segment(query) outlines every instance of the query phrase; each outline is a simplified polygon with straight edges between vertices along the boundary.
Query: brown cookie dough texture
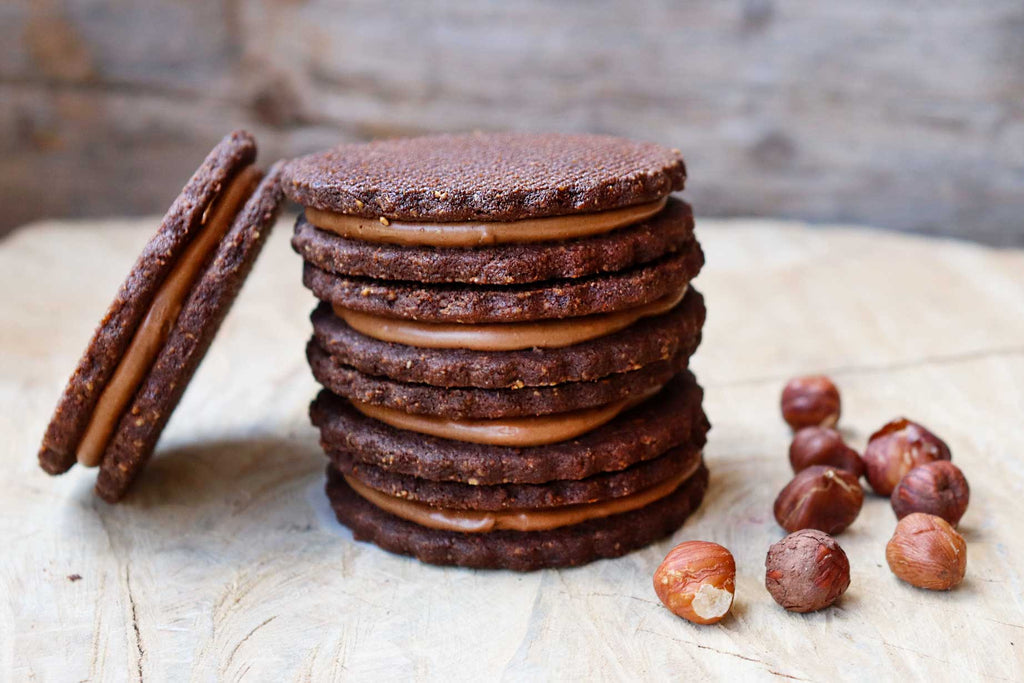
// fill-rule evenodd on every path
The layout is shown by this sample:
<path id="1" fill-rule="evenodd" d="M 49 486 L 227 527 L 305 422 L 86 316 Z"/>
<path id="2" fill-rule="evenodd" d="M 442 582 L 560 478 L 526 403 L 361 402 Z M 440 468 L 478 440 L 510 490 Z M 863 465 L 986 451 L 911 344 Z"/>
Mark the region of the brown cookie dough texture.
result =
<path id="1" fill-rule="evenodd" d="M 511 244 L 479 247 L 471 249 L 403 246 L 350 239 L 314 227 L 301 214 L 297 221 L 292 241 L 293 248 L 307 261 L 323 271 L 355 277 L 433 283 L 457 282 L 481 285 L 508 285 L 587 276 L 620 271 L 674 253 L 693 241 L 693 215 L 689 204 L 671 198 L 662 212 L 643 222 L 602 235 L 553 243 Z"/>
<path id="2" fill-rule="evenodd" d="M 636 463 L 656 458 L 672 448 L 688 442 L 702 446 L 710 425 L 701 407 L 703 392 L 690 373 L 684 372 L 674 378 L 657 396 L 621 414 L 606 424 L 577 438 L 549 445 L 522 448 L 490 446 L 428 436 L 394 428 L 362 415 L 345 400 L 324 390 L 311 406 L 311 420 L 320 429 L 321 443 L 328 454 L 339 452 L 357 461 L 394 473 L 438 481 L 450 481 L 481 485 L 545 483 L 558 480 L 577 480 L 604 472 L 622 470 Z"/>
<path id="3" fill-rule="evenodd" d="M 704 439 L 702 434 L 700 439 L 678 446 L 651 460 L 638 463 L 622 470 L 603 473 L 576 480 L 560 480 L 539 484 L 474 485 L 455 482 L 440 482 L 411 476 L 390 473 L 381 468 L 357 462 L 352 456 L 338 452 L 331 452 L 331 461 L 338 470 L 353 477 L 366 486 L 391 496 L 448 509 L 482 510 L 532 509 L 584 504 L 632 495 L 680 474 L 693 473 L 701 461 L 701 451 L 698 443 Z"/>
<path id="4" fill-rule="evenodd" d="M 459 419 L 489 419 L 546 415 L 586 409 L 640 396 L 663 385 L 688 363 L 689 354 L 683 352 L 669 359 L 648 364 L 640 368 L 590 381 L 562 383 L 552 386 L 511 389 L 486 389 L 471 387 L 437 387 L 416 383 L 401 382 L 369 375 L 337 362 L 313 339 L 307 347 L 307 358 L 317 382 L 339 395 L 357 401 L 399 410 L 409 413 Z"/>
<path id="5" fill-rule="evenodd" d="M 321 304 L 311 315 L 315 338 L 322 348 L 337 362 L 354 368 L 365 374 L 401 381 L 441 387 L 474 387 L 495 389 L 550 386 L 570 382 L 591 381 L 614 374 L 628 372 L 655 363 L 668 360 L 682 353 L 689 356 L 698 346 L 706 313 L 703 296 L 691 286 L 682 302 L 669 313 L 641 320 L 619 332 L 568 347 L 495 352 L 458 349 L 428 349 L 380 341 L 356 332 L 332 312 L 329 305 Z"/>
<path id="6" fill-rule="evenodd" d="M 353 491 L 334 467 L 328 467 L 327 493 L 338 520 L 352 529 L 355 539 L 369 541 L 391 552 L 413 556 L 427 563 L 489 569 L 531 571 L 546 568 L 576 566 L 603 558 L 619 557 L 670 534 L 677 529 L 700 504 L 707 488 L 708 472 L 702 465 L 694 474 L 669 495 L 637 510 L 545 531 L 523 532 L 504 530 L 487 533 L 463 533 L 426 528 L 392 515 L 371 504 Z"/>
<path id="7" fill-rule="evenodd" d="M 521 322 L 576 317 L 620 311 L 644 305 L 677 292 L 698 274 L 704 262 L 703 252 L 695 240 L 677 252 L 657 261 L 627 270 L 583 278 L 552 281 L 512 287 L 453 285 L 427 285 L 346 277 L 326 272 L 307 262 L 304 267 L 303 282 L 317 298 L 345 308 L 368 313 L 427 322 L 474 323 Z"/>
<path id="8" fill-rule="evenodd" d="M 505 221 L 607 210 L 655 200 L 684 188 L 686 168 L 679 153 L 654 144 L 639 143 L 608 136 L 513 133 L 480 133 L 385 140 L 366 144 L 348 144 L 291 161 L 286 169 L 285 193 L 302 206 L 357 216 L 415 221 L 452 222 L 475 220 Z"/>

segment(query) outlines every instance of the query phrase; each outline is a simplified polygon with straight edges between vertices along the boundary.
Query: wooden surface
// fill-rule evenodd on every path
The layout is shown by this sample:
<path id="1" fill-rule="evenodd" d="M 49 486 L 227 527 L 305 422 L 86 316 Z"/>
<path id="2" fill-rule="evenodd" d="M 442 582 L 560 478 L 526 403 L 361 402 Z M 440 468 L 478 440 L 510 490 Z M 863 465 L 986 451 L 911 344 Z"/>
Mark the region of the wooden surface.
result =
<path id="1" fill-rule="evenodd" d="M 257 133 L 267 160 L 346 141 L 428 132 L 511 128 L 616 133 L 682 148 L 693 174 L 689 194 L 705 215 L 759 215 L 857 223 L 965 236 L 1024 247 L 1024 4 L 1017 0 L 938 2 L 775 0 L 561 0 L 406 2 L 402 0 L 6 0 L 0 6 L 0 231 L 34 218 L 162 212 L 196 163 L 231 126 L 247 126 Z"/>
<path id="2" fill-rule="evenodd" d="M 704 507 L 675 537 L 623 558 L 577 569 L 523 574 L 432 568 L 355 541 L 328 513 L 322 492 L 324 460 L 304 414 L 315 389 L 302 355 L 312 297 L 300 287 L 300 262 L 287 248 L 288 218 L 278 229 L 163 438 L 157 457 L 125 503 L 109 507 L 90 492 L 94 473 L 79 470 L 51 479 L 35 466 L 36 446 L 58 393 L 102 310 L 157 220 L 39 225 L 0 242 L 0 588 L 0 678 L 15 680 L 184 680 L 191 666 L 193 680 L 576 679 L 728 678 L 1021 680 L 1024 676 L 1024 428 L 1024 253 L 851 229 L 810 230 L 797 224 L 699 221 L 709 264 L 697 283 L 709 301 L 709 321 L 696 364 L 714 426 L 706 452 L 713 481 Z M 787 430 L 778 416 L 777 397 L 787 376 L 812 370 L 831 373 L 844 393 L 843 425 L 859 449 L 872 429 L 904 412 L 945 436 L 972 485 L 972 502 L 961 526 L 969 544 L 967 580 L 951 594 L 924 592 L 899 583 L 885 567 L 884 548 L 895 522 L 886 500 L 871 497 L 851 530 L 839 537 L 853 566 L 851 589 L 835 608 L 806 616 L 784 613 L 763 589 L 763 559 L 769 545 L 783 535 L 771 517 L 771 501 L 788 479 Z M 739 573 L 734 614 L 717 627 L 695 627 L 670 615 L 654 598 L 650 575 L 673 544 L 689 538 L 714 539 L 734 551 Z"/>

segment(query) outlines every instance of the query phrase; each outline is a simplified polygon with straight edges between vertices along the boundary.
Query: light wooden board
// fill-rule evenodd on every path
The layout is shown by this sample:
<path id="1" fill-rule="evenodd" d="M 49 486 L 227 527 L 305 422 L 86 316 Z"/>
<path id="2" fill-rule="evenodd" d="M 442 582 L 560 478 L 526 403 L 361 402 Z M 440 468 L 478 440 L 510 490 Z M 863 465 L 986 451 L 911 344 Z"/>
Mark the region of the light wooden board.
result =
<path id="1" fill-rule="evenodd" d="M 315 389 L 302 356 L 312 298 L 300 285 L 300 262 L 287 246 L 287 218 L 278 229 L 163 437 L 158 455 L 127 502 L 112 507 L 93 497 L 88 470 L 50 479 L 35 466 L 36 445 L 64 381 L 113 291 L 155 225 L 156 220 L 37 225 L 0 242 L 0 625 L 0 677 L 15 680 L 199 680 L 438 679 L 586 679 L 723 678 L 1020 680 L 1024 675 L 1024 285 L 1024 253 L 851 229 L 814 229 L 774 222 L 699 222 L 709 264 L 698 282 L 710 306 L 705 338 L 695 362 L 714 427 L 706 450 L 713 482 L 702 510 L 672 538 L 623 558 L 571 570 L 518 574 L 429 567 L 357 542 L 329 516 L 322 492 L 324 461 L 304 412 Z M 774 495 L 788 481 L 787 429 L 778 416 L 777 395 L 787 376 L 812 370 L 831 373 L 844 393 L 844 425 L 857 448 L 883 422 L 904 412 L 946 437 L 972 484 L 973 500 L 961 527 L 969 543 L 968 579 L 948 595 L 920 591 L 899 583 L 885 567 L 884 548 L 895 520 L 885 500 L 870 498 L 853 528 L 839 538 L 853 563 L 852 587 L 836 608 L 805 616 L 784 613 L 763 589 L 763 558 L 769 545 L 783 535 L 770 516 Z M 738 564 L 737 600 L 732 616 L 716 627 L 695 627 L 672 616 L 656 601 L 650 575 L 672 544 L 691 538 L 715 540 L 732 549 Z"/>

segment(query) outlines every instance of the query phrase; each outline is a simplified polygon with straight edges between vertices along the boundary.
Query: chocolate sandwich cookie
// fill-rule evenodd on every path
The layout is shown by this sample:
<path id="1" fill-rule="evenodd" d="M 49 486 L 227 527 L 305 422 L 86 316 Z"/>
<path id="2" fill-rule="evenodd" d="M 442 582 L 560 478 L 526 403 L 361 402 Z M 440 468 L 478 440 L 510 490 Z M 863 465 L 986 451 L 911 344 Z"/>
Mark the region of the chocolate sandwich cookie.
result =
<path id="1" fill-rule="evenodd" d="M 348 276 L 427 283 L 459 282 L 483 285 L 523 284 L 546 280 L 583 277 L 595 274 L 618 271 L 655 260 L 678 250 L 693 238 L 693 215 L 689 205 L 677 199 L 669 199 L 663 210 L 639 223 L 594 236 L 549 243 L 521 243 L 490 245 L 468 248 L 389 244 L 348 238 L 313 226 L 303 215 L 298 218 L 292 240 L 293 247 L 304 259 L 322 270 Z"/>
<path id="2" fill-rule="evenodd" d="M 275 219 L 282 199 L 280 164 L 264 175 L 253 166 L 257 149 L 250 134 L 239 131 L 224 138 L 190 179 L 132 269 L 94 335 L 60 399 L 39 451 L 40 466 L 51 474 L 63 473 L 76 463 L 100 468 L 95 491 L 110 503 L 120 499 L 149 458 L 163 428 L 206 351 L 257 256 Z"/>
<path id="3" fill-rule="evenodd" d="M 356 278 L 329 273 L 307 262 L 304 266 L 303 283 L 320 299 L 343 309 L 372 315 L 436 323 L 505 323 L 581 317 L 622 311 L 651 304 L 661 299 L 679 295 L 687 284 L 698 274 L 704 262 L 703 252 L 695 240 L 683 245 L 679 251 L 656 261 L 625 270 L 586 277 L 512 286 L 431 285 Z"/>
<path id="4" fill-rule="evenodd" d="M 356 539 L 369 541 L 389 551 L 413 556 L 425 562 L 434 564 L 523 571 L 580 565 L 597 559 L 618 557 L 674 532 L 702 502 L 708 481 L 707 469 L 701 464 L 689 478 L 678 482 L 673 480 L 633 495 L 599 504 L 570 506 L 525 514 L 520 511 L 471 513 L 464 515 L 398 499 L 391 512 L 383 508 L 387 503 L 366 489 L 355 491 L 352 483 L 332 466 L 328 468 L 327 493 L 339 521 L 351 528 Z M 434 523 L 438 526 L 470 528 L 474 531 L 457 531 L 450 528 L 433 528 L 417 522 Z M 540 529 L 526 531 L 503 527 L 531 527 L 531 522 Z"/>
<path id="5" fill-rule="evenodd" d="M 601 473 L 577 480 L 558 480 L 541 484 L 473 485 L 455 482 L 440 482 L 388 472 L 380 468 L 355 461 L 351 456 L 336 452 L 331 452 L 331 462 L 339 471 L 366 486 L 389 496 L 443 508 L 477 510 L 534 509 L 600 502 L 634 494 L 687 471 L 692 472 L 700 462 L 702 444 L 684 443 L 653 459 L 635 464 L 623 470 Z"/>
<path id="6" fill-rule="evenodd" d="M 597 135 L 564 135 L 509 132 L 435 136 L 387 140 L 364 144 L 343 145 L 290 162 L 286 170 L 286 194 L 294 201 L 313 210 L 376 220 L 382 215 L 395 221 L 453 222 L 476 221 L 514 222 L 565 214 L 599 212 L 656 201 L 683 188 L 687 172 L 680 153 L 660 146 Z"/>
<path id="7" fill-rule="evenodd" d="M 322 445 L 330 457 L 345 458 L 392 473 L 436 481 L 460 482 L 473 485 L 540 484 L 558 480 L 577 480 L 603 473 L 622 470 L 634 464 L 656 458 L 672 448 L 688 442 L 702 448 L 709 425 L 701 406 L 703 392 L 690 373 L 685 372 L 672 379 L 659 394 L 596 428 L 572 439 L 534 447 L 496 446 L 427 435 L 393 427 L 363 414 L 347 401 L 327 391 L 321 392 L 310 408 L 312 422 L 320 431 Z"/>
<path id="8" fill-rule="evenodd" d="M 357 402 L 415 414 L 441 416 L 456 419 L 493 419 L 548 415 L 576 411 L 644 396 L 661 387 L 688 363 L 690 349 L 683 350 L 673 358 L 648 364 L 638 369 L 606 376 L 596 380 L 562 383 L 552 386 L 494 389 L 470 387 L 437 387 L 418 383 L 402 382 L 363 373 L 333 359 L 314 338 L 307 346 L 307 357 L 314 376 L 319 383 L 335 393 Z"/>
<path id="9" fill-rule="evenodd" d="M 508 350 L 476 350 L 464 348 L 473 335 L 457 337 L 462 348 L 432 348 L 380 340 L 354 330 L 324 302 L 311 315 L 316 341 L 336 362 L 353 368 L 365 374 L 406 382 L 443 387 L 475 387 L 491 389 L 551 386 L 564 383 L 596 380 L 609 375 L 628 372 L 684 354 L 689 355 L 699 346 L 706 311 L 702 295 L 690 286 L 682 302 L 666 313 L 640 319 L 623 329 L 565 346 Z"/>

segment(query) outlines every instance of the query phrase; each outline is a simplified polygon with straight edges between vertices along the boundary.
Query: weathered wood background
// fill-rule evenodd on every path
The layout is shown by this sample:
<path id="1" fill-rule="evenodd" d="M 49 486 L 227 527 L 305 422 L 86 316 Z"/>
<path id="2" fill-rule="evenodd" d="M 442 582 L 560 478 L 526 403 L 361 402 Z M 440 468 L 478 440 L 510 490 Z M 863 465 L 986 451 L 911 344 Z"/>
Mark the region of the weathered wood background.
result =
<path id="1" fill-rule="evenodd" d="M 435 131 L 507 128 L 585 130 L 653 139 L 683 149 L 691 167 L 691 197 L 702 214 L 788 216 L 960 235 L 1001 244 L 1024 244 L 1024 7 L 1020 0 L 822 3 L 811 0 L 600 1 L 442 2 L 287 0 L 63 0 L 4 0 L 0 13 L 0 231 L 36 217 L 161 212 L 213 141 L 233 126 L 249 126 L 260 136 L 266 157 L 291 155 L 339 141 Z"/>

